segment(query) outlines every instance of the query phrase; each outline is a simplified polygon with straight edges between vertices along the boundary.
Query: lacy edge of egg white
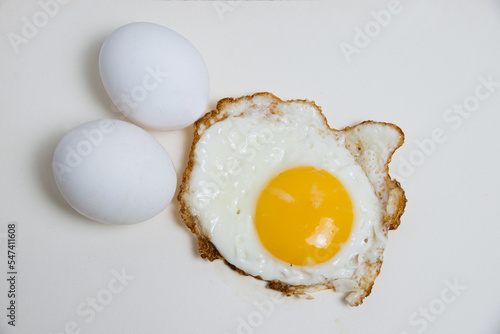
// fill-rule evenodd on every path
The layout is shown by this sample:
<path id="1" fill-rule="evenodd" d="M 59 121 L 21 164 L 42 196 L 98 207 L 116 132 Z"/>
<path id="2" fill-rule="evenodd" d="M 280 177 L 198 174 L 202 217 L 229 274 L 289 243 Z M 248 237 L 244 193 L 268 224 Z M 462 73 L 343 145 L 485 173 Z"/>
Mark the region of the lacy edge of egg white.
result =
<path id="1" fill-rule="evenodd" d="M 346 146 L 344 132 L 331 132 L 317 109 L 294 103 L 281 105 L 283 114 L 265 115 L 257 110 L 246 110 L 244 117 L 229 117 L 214 124 L 204 131 L 194 150 L 195 164 L 190 177 L 190 188 L 187 200 L 193 215 L 198 216 L 204 233 L 228 262 L 249 274 L 268 281 L 277 280 L 293 285 L 333 284 L 336 291 L 349 292 L 357 289 L 357 279 L 370 269 L 366 266 L 381 259 L 387 239 L 383 226 L 383 214 L 386 208 L 375 192 L 373 184 L 385 182 L 385 174 L 378 173 L 366 174 Z M 276 258 L 264 247 L 256 230 L 254 219 L 257 201 L 265 185 L 279 173 L 300 166 L 310 166 L 334 175 L 344 186 L 352 202 L 353 219 L 349 238 L 339 246 L 340 250 L 334 254 L 326 255 L 327 260 L 320 263 L 311 261 L 306 265 L 294 265 Z M 370 139 L 381 157 L 390 156 L 395 135 L 391 129 L 386 131 L 367 132 L 363 134 Z M 332 233 L 332 229 L 325 229 L 325 234 Z M 318 244 L 318 249 L 321 253 L 322 246 Z"/>

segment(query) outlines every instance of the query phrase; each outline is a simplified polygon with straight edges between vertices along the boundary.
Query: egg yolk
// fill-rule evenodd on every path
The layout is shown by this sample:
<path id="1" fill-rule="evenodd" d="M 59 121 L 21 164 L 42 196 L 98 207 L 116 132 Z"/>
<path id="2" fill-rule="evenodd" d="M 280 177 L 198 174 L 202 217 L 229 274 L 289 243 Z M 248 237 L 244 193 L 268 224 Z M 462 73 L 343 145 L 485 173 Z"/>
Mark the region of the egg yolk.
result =
<path id="1" fill-rule="evenodd" d="M 318 170 L 313 167 L 298 167 L 280 173 L 269 182 L 258 199 L 255 220 L 256 228 L 261 241 L 265 248 L 277 258 L 290 264 L 302 266 L 319 264 L 331 259 L 341 248 L 343 243 L 347 241 L 353 224 L 353 210 L 351 201 L 348 193 L 340 181 L 325 170 Z"/>

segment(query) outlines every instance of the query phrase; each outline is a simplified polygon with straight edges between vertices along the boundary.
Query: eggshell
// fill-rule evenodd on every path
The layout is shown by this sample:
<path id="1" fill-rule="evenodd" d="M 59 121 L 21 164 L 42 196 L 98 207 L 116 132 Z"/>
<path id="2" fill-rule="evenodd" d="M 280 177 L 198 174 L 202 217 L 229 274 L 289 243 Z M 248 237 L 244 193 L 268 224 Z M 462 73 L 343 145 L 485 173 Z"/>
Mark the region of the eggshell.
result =
<path id="1" fill-rule="evenodd" d="M 107 119 L 88 122 L 72 130 L 62 138 L 55 151 L 53 158 L 53 171 L 58 188 L 65 199 L 76 211 L 95 221 L 112 224 L 132 224 L 144 221 L 158 214 L 170 203 L 175 192 L 177 179 L 173 164 L 166 150 L 148 133 L 139 127 L 124 121 Z"/>
<path id="2" fill-rule="evenodd" d="M 209 94 L 209 77 L 206 65 L 202 57 L 195 47 L 185 38 L 173 30 L 157 24 L 142 22 L 137 22 L 120 27 L 109 35 L 102 46 L 99 58 L 99 68 L 103 84 L 110 97 L 118 109 L 130 119 L 140 125 L 163 130 L 171 130 L 183 128 L 190 125 L 206 111 Z"/>

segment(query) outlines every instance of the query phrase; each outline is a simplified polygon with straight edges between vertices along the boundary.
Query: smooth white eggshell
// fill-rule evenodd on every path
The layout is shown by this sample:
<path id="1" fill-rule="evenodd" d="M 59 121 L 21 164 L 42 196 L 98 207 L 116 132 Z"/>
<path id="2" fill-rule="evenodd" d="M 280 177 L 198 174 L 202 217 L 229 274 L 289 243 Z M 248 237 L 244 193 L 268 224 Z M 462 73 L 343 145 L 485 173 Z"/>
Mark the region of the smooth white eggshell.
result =
<path id="1" fill-rule="evenodd" d="M 156 139 L 139 127 L 124 121 L 107 119 L 88 122 L 75 128 L 65 135 L 57 146 L 53 158 L 53 171 L 58 188 L 65 199 L 76 211 L 95 221 L 112 224 L 133 224 L 147 220 L 162 211 L 171 201 L 175 191 L 177 180 L 175 170 L 169 155 Z"/>
<path id="2" fill-rule="evenodd" d="M 192 124 L 206 111 L 209 94 L 209 77 L 206 65 L 202 57 L 195 47 L 185 38 L 173 30 L 157 24 L 142 22 L 137 22 L 120 27 L 109 35 L 102 46 L 99 58 L 99 68 L 103 84 L 110 97 L 118 109 L 129 118 L 140 125 L 163 130 L 171 130 L 183 128 Z"/>

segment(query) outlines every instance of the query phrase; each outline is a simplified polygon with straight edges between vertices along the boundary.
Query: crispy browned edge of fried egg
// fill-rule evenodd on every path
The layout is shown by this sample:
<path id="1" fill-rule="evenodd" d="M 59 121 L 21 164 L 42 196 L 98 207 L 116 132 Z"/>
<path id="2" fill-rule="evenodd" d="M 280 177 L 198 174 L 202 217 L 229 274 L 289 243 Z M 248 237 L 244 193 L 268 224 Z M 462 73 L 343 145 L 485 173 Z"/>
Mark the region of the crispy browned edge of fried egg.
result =
<path id="1" fill-rule="evenodd" d="M 317 109 L 327 128 L 331 131 L 336 133 L 343 132 L 350 140 L 346 147 L 353 155 L 358 163 L 364 168 L 358 158 L 363 149 L 363 143 L 349 136 L 350 132 L 361 126 L 372 124 L 378 124 L 391 127 L 399 133 L 399 143 L 389 152 L 387 160 L 384 165 L 384 173 L 385 185 L 381 188 L 384 194 L 376 193 L 380 200 L 387 205 L 387 199 L 390 193 L 395 199 L 394 208 L 392 214 L 385 210 L 384 215 L 383 228 L 386 235 L 388 231 L 396 229 L 400 223 L 400 218 L 404 211 L 407 200 L 405 194 L 398 181 L 390 178 L 388 171 L 393 152 L 404 143 L 404 134 L 399 127 L 391 123 L 376 122 L 371 120 L 340 130 L 330 128 L 325 117 L 320 108 L 313 101 L 305 100 L 291 100 L 283 101 L 269 92 L 261 92 L 255 94 L 238 98 L 224 98 L 217 103 L 216 109 L 207 113 L 194 123 L 194 136 L 189 155 L 187 166 L 183 174 L 182 180 L 177 198 L 180 204 L 180 214 L 184 223 L 198 239 L 198 250 L 201 257 L 210 261 L 221 259 L 232 269 L 242 275 L 250 276 L 262 280 L 261 276 L 254 276 L 247 273 L 228 262 L 220 253 L 207 236 L 202 233 L 198 218 L 190 212 L 190 208 L 184 199 L 184 194 L 188 192 L 190 183 L 190 177 L 194 164 L 194 152 L 197 143 L 206 130 L 214 124 L 225 119 L 229 116 L 224 110 L 230 110 L 231 105 L 246 101 L 251 102 L 256 97 L 265 97 L 271 100 L 268 111 L 272 114 L 281 114 L 276 107 L 278 103 L 301 103 Z M 358 306 L 370 293 L 375 280 L 379 274 L 384 254 L 380 254 L 377 261 L 366 264 L 368 268 L 362 276 L 356 277 L 359 287 L 347 301 L 350 306 Z M 266 287 L 281 292 L 287 296 L 302 295 L 311 292 L 328 289 L 336 290 L 334 284 L 322 283 L 307 285 L 293 285 L 277 280 L 263 280 L 267 283 Z"/>

